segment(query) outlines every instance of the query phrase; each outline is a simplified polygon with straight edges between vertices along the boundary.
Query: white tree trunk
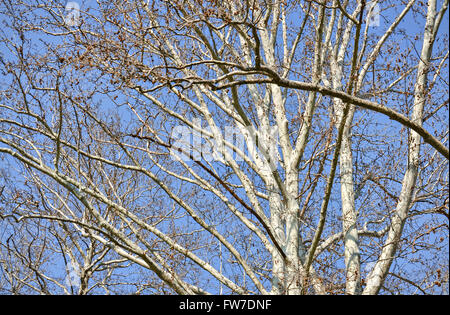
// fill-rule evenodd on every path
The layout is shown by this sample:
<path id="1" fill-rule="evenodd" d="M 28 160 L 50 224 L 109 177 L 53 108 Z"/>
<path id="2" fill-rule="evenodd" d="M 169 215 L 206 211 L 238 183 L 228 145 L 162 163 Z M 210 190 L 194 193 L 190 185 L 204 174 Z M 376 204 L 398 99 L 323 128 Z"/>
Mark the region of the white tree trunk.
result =
<path id="1" fill-rule="evenodd" d="M 362 294 L 369 295 L 377 294 L 381 288 L 388 273 L 396 252 L 409 211 L 418 173 L 421 136 L 415 132 L 411 131 L 408 144 L 408 154 L 407 169 L 403 178 L 402 187 L 399 199 L 385 243 L 377 262 L 367 278 L 367 284 Z M 417 72 L 417 77 L 414 92 L 414 101 L 412 117 L 412 121 L 419 125 L 422 125 L 423 113 L 427 95 L 427 77 L 434 39 L 433 31 L 436 21 L 436 0 L 429 0 L 421 54 Z"/>

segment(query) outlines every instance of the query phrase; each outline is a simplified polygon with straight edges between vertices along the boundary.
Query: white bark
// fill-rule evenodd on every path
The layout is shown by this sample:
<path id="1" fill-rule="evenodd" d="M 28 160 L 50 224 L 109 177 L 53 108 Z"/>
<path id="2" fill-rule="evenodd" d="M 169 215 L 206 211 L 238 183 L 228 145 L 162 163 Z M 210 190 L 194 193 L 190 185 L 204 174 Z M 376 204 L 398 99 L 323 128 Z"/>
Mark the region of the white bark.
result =
<path id="1" fill-rule="evenodd" d="M 407 218 L 411 203 L 417 178 L 420 158 L 420 148 L 421 136 L 412 130 L 408 143 L 408 166 L 403 179 L 401 192 L 398 202 L 385 243 L 377 262 L 373 269 L 370 273 L 363 294 L 377 294 L 380 290 L 388 273 L 393 260 L 394 260 L 405 222 Z M 423 115 L 428 87 L 427 82 L 427 77 L 429 70 L 429 65 L 432 52 L 433 44 L 435 38 L 433 32 L 436 21 L 436 0 L 428 0 L 427 16 L 423 38 L 421 54 L 417 72 L 417 77 L 414 89 L 414 101 L 412 117 L 412 121 L 422 126 Z"/>
<path id="2" fill-rule="evenodd" d="M 0 35 L 16 64 L 0 59 L 0 71 L 11 74 L 11 84 L 0 96 L 0 156 L 10 158 L 34 176 L 25 179 L 44 196 L 45 211 L 16 197 L 19 206 L 9 213 L 0 212 L 0 220 L 13 219 L 17 224 L 31 220 L 45 220 L 70 225 L 80 238 L 88 240 L 104 249 L 99 258 L 93 246 L 86 249 L 78 245 L 68 254 L 73 261 L 79 261 L 84 281 L 79 293 L 90 293 L 89 282 L 100 261 L 110 250 L 122 261 L 148 269 L 161 284 L 163 291 L 184 294 L 208 294 L 210 290 L 194 283 L 197 276 L 219 287 L 219 293 L 296 294 L 315 293 L 376 294 L 380 291 L 396 255 L 410 208 L 414 202 L 421 157 L 421 141 L 428 143 L 435 152 L 432 159 L 448 158 L 445 136 L 423 126 L 429 91 L 427 82 L 434 40 L 448 4 L 445 0 L 440 11 L 436 13 L 436 0 L 429 0 L 420 62 L 398 75 L 386 70 L 390 83 L 380 82 L 380 93 L 395 94 L 395 88 L 417 69 L 411 118 L 372 94 L 361 95 L 367 88 L 367 74 L 416 1 L 409 0 L 383 33 L 374 41 L 369 27 L 359 23 L 365 1 L 226 1 L 207 8 L 197 1 L 155 1 L 165 10 L 158 11 L 147 1 L 112 1 L 111 10 L 105 8 L 105 22 L 86 15 L 87 22 L 76 29 L 63 25 L 56 31 L 35 21 L 33 30 L 69 41 L 72 49 L 50 51 L 44 59 L 39 52 L 22 56 L 17 44 Z M 362 171 L 354 166 L 357 155 L 351 145 L 367 135 L 353 135 L 355 114 L 361 109 L 382 114 L 409 130 L 408 161 L 398 202 L 390 223 L 382 209 L 373 209 L 364 217 L 358 216 L 355 200 L 361 189 L 354 185 Z M 211 161 L 194 150 L 177 147 L 169 129 L 179 125 L 220 145 L 221 161 Z M 129 108 L 127 120 L 105 118 L 84 90 L 71 93 L 83 79 L 90 84 L 117 88 L 111 94 L 101 89 L 95 92 Z M 367 238 L 379 244 L 385 236 L 378 260 L 362 293 L 361 258 L 369 248 Z M 260 144 L 259 150 L 246 150 L 226 137 L 226 125 L 239 128 L 248 149 Z M 368 172 L 362 181 L 372 181 L 388 200 L 397 198 L 389 189 L 397 184 L 394 176 L 386 189 L 376 177 Z M 439 77 L 448 56 L 448 51 L 439 63 L 430 85 L 439 84 Z M 51 78 L 42 83 L 32 75 L 46 68 Z M 37 277 L 53 282 L 69 293 L 59 282 L 37 270 Z M 362 203 L 361 208 L 372 206 L 377 192 L 366 193 L 369 205 Z M 63 20 L 61 14 L 52 8 L 44 8 L 52 18 Z M 428 188 L 433 203 L 444 198 Z M 155 215 L 151 201 L 164 204 Z M 271 134 L 272 128 L 278 128 L 279 144 Z M 380 230 L 368 230 L 367 224 L 379 224 Z M 431 178 L 446 168 L 443 161 Z M 430 118 L 444 106 L 432 107 Z M 103 77 L 97 81 L 89 78 L 101 72 Z M 219 259 L 214 252 L 216 243 L 220 250 Z M 46 291 L 31 283 L 34 291 Z M 169 157 L 178 151 L 178 160 Z M 61 59 L 57 68 L 51 62 Z M 155 200 L 149 197 L 155 191 Z"/>

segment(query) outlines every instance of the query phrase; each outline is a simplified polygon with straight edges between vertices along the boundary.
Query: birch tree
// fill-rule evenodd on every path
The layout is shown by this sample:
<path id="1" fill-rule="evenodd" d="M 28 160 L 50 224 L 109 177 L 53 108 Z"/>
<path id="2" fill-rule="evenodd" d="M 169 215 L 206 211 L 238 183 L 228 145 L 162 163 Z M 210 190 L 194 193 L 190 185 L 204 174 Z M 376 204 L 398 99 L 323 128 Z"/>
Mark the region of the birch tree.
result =
<path id="1" fill-rule="evenodd" d="M 262 1 L 148 0 L 73 2 L 8 0 L 0 4 L 2 20 L 0 59 L 0 156 L 2 160 L 0 257 L 2 274 L 0 283 L 4 292 L 87 294 L 111 293 L 214 294 L 448 294 L 448 33 L 446 29 L 448 0 L 369 1 L 361 0 Z M 75 267 L 79 282 L 75 290 L 64 281 Z M 63 269 L 71 262 L 71 272 Z"/>

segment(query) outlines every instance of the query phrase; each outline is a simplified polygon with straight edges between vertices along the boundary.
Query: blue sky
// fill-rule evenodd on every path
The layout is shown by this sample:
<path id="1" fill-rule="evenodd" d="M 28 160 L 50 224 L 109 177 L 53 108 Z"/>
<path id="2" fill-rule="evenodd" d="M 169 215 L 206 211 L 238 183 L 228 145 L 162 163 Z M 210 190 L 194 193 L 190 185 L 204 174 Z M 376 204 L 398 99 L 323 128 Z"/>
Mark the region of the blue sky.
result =
<path id="1" fill-rule="evenodd" d="M 412 42 L 404 37 L 416 34 L 422 34 L 424 26 L 424 19 L 419 19 L 421 23 L 418 23 L 411 11 L 399 26 L 399 30 L 404 30 L 404 34 L 398 33 L 394 37 L 398 42 L 400 50 L 407 50 L 408 46 L 412 48 L 410 54 L 415 54 L 420 53 L 421 47 L 420 36 L 417 41 Z M 130 111 L 125 107 L 117 106 L 113 104 L 111 97 L 107 97 L 100 95 L 96 95 L 93 100 L 103 112 L 105 118 L 111 113 L 117 115 L 121 122 L 132 131 L 135 126 L 131 124 L 133 117 Z M 394 122 L 379 114 L 371 114 L 369 118 L 377 121 L 371 122 L 369 130 L 355 128 L 355 132 L 367 132 L 375 136 L 376 138 L 378 131 L 380 135 L 384 135 L 386 128 L 390 128 L 391 134 L 394 138 L 402 131 L 402 127 L 398 123 Z M 385 2 L 382 1 L 381 6 L 382 16 L 379 27 L 371 29 L 374 34 L 383 33 L 390 23 L 392 19 L 403 7 L 399 6 L 385 10 Z M 331 206 L 329 208 L 333 210 L 329 218 L 330 228 L 327 232 L 331 232 L 334 227 L 332 223 L 339 215 L 340 200 L 339 186 L 338 182 L 335 183 Z M 361 145 L 367 147 L 367 155 L 361 158 L 366 162 L 372 159 L 375 166 L 378 158 L 376 150 L 372 150 L 371 144 L 365 143 L 358 143 L 355 141 L 354 145 Z M 40 39 L 32 37 L 31 41 L 39 47 L 43 49 L 46 47 L 43 41 L 54 45 L 58 44 L 59 39 L 54 39 L 41 35 Z M 376 67 L 384 68 L 386 61 L 395 58 L 383 50 L 382 57 L 377 60 Z M 96 1 L 80 1 L 82 12 L 88 8 L 96 9 Z M 443 20 L 441 28 L 442 35 L 447 35 L 448 40 L 448 12 L 446 16 Z M 195 188 L 190 185 L 186 184 L 181 185 L 175 182 L 172 187 L 186 191 Z M 367 114 L 365 111 L 358 111 L 355 117 L 355 121 L 365 121 Z M 0 54 L 7 58 L 11 58 L 8 51 L 1 43 L 0 48 Z M 389 103 L 389 105 L 404 110 L 402 102 L 397 100 Z M 357 200 L 357 206 L 365 211 L 370 211 L 370 209 L 365 209 L 364 206 L 365 199 Z M 208 201 L 206 207 L 214 205 L 214 199 L 208 195 L 203 198 Z M 219 162 L 214 164 L 219 172 L 226 172 L 228 168 L 219 166 Z M 138 266 L 137 270 L 130 268 L 123 271 L 124 275 L 131 271 L 136 272 L 142 269 Z M 168 204 L 171 204 L 168 199 L 161 193 L 157 195 Z M 85 86 L 80 86 L 80 93 L 90 88 L 88 82 Z M 124 102 L 127 100 L 125 96 L 118 96 L 117 103 Z M 372 261 L 375 257 L 364 257 L 363 268 L 365 263 Z M 217 256 L 211 260 L 215 266 L 219 266 L 219 260 Z M 192 225 L 193 221 L 182 218 L 178 223 L 183 224 L 187 221 Z M 7 229 L 4 229 L 0 239 L 8 237 Z M 2 78 L 1 88 L 8 83 L 8 78 Z M 17 173 L 11 169 L 19 181 L 21 169 Z M 55 265 L 58 269 L 62 266 L 61 262 L 55 261 Z M 443 78 L 448 77 L 448 67 L 443 73 Z M 448 111 L 443 110 L 440 113 L 448 118 Z M 230 274 L 237 273 L 237 269 L 225 271 Z M 436 47 L 448 44 L 443 42 L 437 42 Z M 252 250 L 256 251 L 260 245 L 255 241 L 256 245 Z M 311 154 L 311 148 L 307 148 L 306 155 Z M 225 233 L 229 226 L 221 226 Z M 172 127 L 176 123 L 172 121 L 167 125 Z M 335 263 L 342 266 L 343 262 L 341 260 Z M 295 101 L 287 102 L 295 107 Z M 149 166 L 152 171 L 157 169 L 151 166 L 149 161 Z M 217 284 L 210 289 L 218 290 Z M 427 128 L 433 128 L 431 121 Z M 415 72 L 412 72 L 411 77 L 415 77 Z M 327 167 L 324 174 L 328 173 Z M 245 193 L 240 194 L 245 198 Z M 413 96 L 409 96 L 410 102 Z M 324 103 L 330 102 L 327 99 Z M 10 162 L 14 167 L 14 162 Z M 53 115 L 49 113 L 50 118 Z M 402 263 L 400 259 L 398 264 Z M 234 227 L 239 230 L 238 226 Z M 297 21 L 301 21 L 300 17 Z M 170 100 L 170 96 L 166 97 Z M 326 114 L 325 110 L 322 114 Z M 384 140 L 380 137 L 380 141 Z"/>

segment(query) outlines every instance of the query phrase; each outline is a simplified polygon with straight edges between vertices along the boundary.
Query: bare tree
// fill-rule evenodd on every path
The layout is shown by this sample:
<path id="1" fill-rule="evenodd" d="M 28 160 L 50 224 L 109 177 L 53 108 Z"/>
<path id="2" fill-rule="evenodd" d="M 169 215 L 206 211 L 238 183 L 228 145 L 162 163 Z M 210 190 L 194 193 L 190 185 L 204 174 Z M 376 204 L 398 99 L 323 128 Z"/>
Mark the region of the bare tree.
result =
<path id="1" fill-rule="evenodd" d="M 385 0 L 249 1 L 154 0 L 102 1 L 90 4 L 9 0 L 1 3 L 0 67 L 3 79 L 0 87 L 0 155 L 2 159 L 0 260 L 2 293 L 88 293 L 269 294 L 448 294 L 448 34 L 441 25 L 447 13 L 448 1 Z"/>

